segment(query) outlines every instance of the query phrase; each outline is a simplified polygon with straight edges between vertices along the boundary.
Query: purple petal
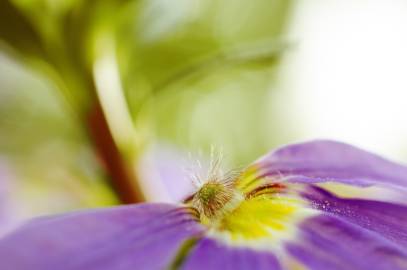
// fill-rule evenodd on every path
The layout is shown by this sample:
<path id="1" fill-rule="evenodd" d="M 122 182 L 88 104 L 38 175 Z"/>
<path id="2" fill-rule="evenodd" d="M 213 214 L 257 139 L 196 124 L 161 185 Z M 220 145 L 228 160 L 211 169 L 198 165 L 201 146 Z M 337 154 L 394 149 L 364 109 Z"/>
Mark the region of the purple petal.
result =
<path id="1" fill-rule="evenodd" d="M 311 218 L 302 223 L 300 227 L 301 232 L 296 243 L 291 243 L 286 246 L 288 253 L 310 269 L 319 269 L 323 270 L 327 269 L 334 270 L 352 269 L 386 270 L 390 269 L 395 270 L 407 269 L 407 253 L 406 249 L 392 242 L 379 234 L 365 229 L 340 218 L 330 215 L 323 215 Z"/>
<path id="2" fill-rule="evenodd" d="M 82 270 L 125 269 L 164 269 L 171 264 L 179 249 L 186 240 L 202 232 L 202 228 L 187 209 L 165 204 L 141 204 L 135 205 L 76 213 L 41 219 L 31 222 L 4 238 L 0 242 L 0 269 L 26 270 L 69 269 Z"/>
<path id="3" fill-rule="evenodd" d="M 407 190 L 407 167 L 387 160 L 379 156 L 347 144 L 331 141 L 320 140 L 311 142 L 291 145 L 279 149 L 267 155 L 256 163 L 260 168 L 260 173 L 264 176 L 269 176 L 282 177 L 294 182 L 303 182 L 307 183 L 326 182 L 330 181 L 361 186 L 367 186 L 377 184 L 395 188 Z"/>
<path id="4" fill-rule="evenodd" d="M 138 167 L 140 173 L 144 191 L 148 197 L 149 201 L 170 202 L 180 202 L 194 191 L 194 187 L 187 170 L 192 167 L 192 161 L 188 159 L 188 155 L 180 150 L 172 146 L 164 144 L 159 145 L 149 148 L 141 159 Z"/>
<path id="5" fill-rule="evenodd" d="M 267 270 L 276 270 L 281 268 L 275 256 L 270 252 L 258 251 L 248 248 L 227 246 L 229 245 L 219 243 L 213 239 L 205 238 L 203 240 L 199 241 L 197 245 L 193 248 L 182 265 L 181 269 L 202 270 L 212 269 L 233 270 L 237 270 L 241 269 L 244 270 L 248 269 Z"/>
<path id="6" fill-rule="evenodd" d="M 346 221 L 357 225 L 376 233 L 401 246 L 407 247 L 407 206 L 398 204 L 378 201 L 357 199 L 346 199 L 337 197 L 330 193 L 318 187 L 309 187 L 303 194 L 304 197 L 311 201 L 313 207 L 341 218 Z"/>

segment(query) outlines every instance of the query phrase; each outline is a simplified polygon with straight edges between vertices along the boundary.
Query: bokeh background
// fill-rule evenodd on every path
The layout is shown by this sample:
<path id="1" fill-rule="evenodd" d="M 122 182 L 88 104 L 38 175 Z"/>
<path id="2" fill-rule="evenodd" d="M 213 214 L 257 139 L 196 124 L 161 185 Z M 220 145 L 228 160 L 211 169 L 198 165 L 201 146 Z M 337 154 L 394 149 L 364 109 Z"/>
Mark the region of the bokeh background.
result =
<path id="1" fill-rule="evenodd" d="M 399 162 L 407 162 L 407 49 L 407 2 L 403 0 L 382 1 L 378 0 L 252 0 L 138 0 L 131 1 L 109 0 L 1 0 L 0 5 L 0 227 L 8 227 L 32 216 L 64 212 L 69 210 L 133 202 L 139 200 L 167 200 L 166 188 L 176 192 L 178 188 L 160 180 L 164 174 L 177 176 L 177 168 L 197 153 L 205 158 L 212 145 L 223 150 L 227 167 L 245 166 L 271 149 L 281 145 L 316 138 L 337 139 L 374 151 Z"/>

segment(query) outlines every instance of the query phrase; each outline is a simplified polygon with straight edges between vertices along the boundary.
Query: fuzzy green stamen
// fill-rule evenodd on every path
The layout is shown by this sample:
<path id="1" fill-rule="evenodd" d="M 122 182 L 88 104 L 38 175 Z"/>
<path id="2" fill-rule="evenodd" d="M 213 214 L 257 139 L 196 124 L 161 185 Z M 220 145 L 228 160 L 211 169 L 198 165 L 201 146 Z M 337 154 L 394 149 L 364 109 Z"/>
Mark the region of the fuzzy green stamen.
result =
<path id="1" fill-rule="evenodd" d="M 199 212 L 205 216 L 200 219 L 205 219 L 206 218 L 210 220 L 220 216 L 220 215 L 224 210 L 225 205 L 232 200 L 232 199 L 236 190 L 232 187 L 219 182 L 208 182 L 203 185 L 195 195 L 193 199 L 193 206 L 198 209 Z"/>

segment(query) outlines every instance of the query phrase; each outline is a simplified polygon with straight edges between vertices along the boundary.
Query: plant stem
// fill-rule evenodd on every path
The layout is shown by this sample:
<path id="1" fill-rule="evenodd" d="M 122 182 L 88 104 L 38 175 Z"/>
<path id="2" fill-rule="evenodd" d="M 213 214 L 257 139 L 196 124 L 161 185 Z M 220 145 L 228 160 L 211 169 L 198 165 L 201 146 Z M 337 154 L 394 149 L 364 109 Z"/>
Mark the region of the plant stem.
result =
<path id="1" fill-rule="evenodd" d="M 137 176 L 123 158 L 114 140 L 103 111 L 99 101 L 96 99 L 94 106 L 89 113 L 87 121 L 88 122 L 89 132 L 97 153 L 101 160 L 107 175 L 108 175 L 111 185 L 121 202 L 127 204 L 145 201 L 144 197 L 137 186 Z"/>

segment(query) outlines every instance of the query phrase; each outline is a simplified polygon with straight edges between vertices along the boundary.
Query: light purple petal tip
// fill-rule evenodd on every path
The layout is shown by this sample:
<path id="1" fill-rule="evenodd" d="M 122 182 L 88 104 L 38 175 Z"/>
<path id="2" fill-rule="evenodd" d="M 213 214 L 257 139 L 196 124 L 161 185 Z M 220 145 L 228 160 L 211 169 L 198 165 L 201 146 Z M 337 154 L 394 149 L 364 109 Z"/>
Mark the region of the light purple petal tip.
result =
<path id="1" fill-rule="evenodd" d="M 257 162 L 261 169 L 260 173 L 266 176 L 284 176 L 288 181 L 309 183 L 326 182 L 330 181 L 359 186 L 380 185 L 394 188 L 407 190 L 407 167 L 387 160 L 379 156 L 350 145 L 334 141 L 320 140 L 303 143 L 290 145 L 279 149 L 265 156 Z"/>
<path id="2" fill-rule="evenodd" d="M 307 199 L 311 201 L 313 207 L 327 213 L 364 228 L 384 237 L 391 241 L 405 247 L 407 251 L 407 206 L 398 204 L 371 200 L 359 199 L 354 199 L 340 198 L 321 188 L 317 187 L 309 187 L 302 195 Z"/>
<path id="3" fill-rule="evenodd" d="M 231 247 L 208 238 L 204 238 L 194 247 L 186 259 L 181 268 L 184 270 L 205 270 L 209 269 L 234 270 L 245 270 L 249 269 L 266 270 L 277 270 L 281 269 L 276 257 L 270 252 L 258 251 L 248 248 Z"/>
<path id="4" fill-rule="evenodd" d="M 406 249 L 399 245 L 376 233 L 337 217 L 330 215 L 321 215 L 307 220 L 299 226 L 301 234 L 296 241 L 291 243 L 286 246 L 288 253 L 310 269 L 321 270 L 341 270 L 345 269 L 362 270 L 398 270 L 407 269 L 407 254 Z"/>
<path id="5" fill-rule="evenodd" d="M 179 249 L 186 240 L 202 232 L 202 228 L 186 210 L 165 204 L 142 204 L 70 214 L 36 220 L 20 228 L 0 241 L 0 269 L 27 270 L 65 270 L 69 269 L 82 270 L 90 270 L 119 269 L 123 270 L 146 269 L 165 269 L 171 264 Z"/>
<path id="6" fill-rule="evenodd" d="M 140 160 L 139 169 L 143 183 L 145 190 L 151 201 L 181 202 L 184 199 L 194 191 L 194 187 L 187 169 L 193 168 L 192 160 L 188 158 L 188 154 L 173 146 L 165 144 L 159 144 L 161 145 L 156 145 L 147 150 Z"/>

